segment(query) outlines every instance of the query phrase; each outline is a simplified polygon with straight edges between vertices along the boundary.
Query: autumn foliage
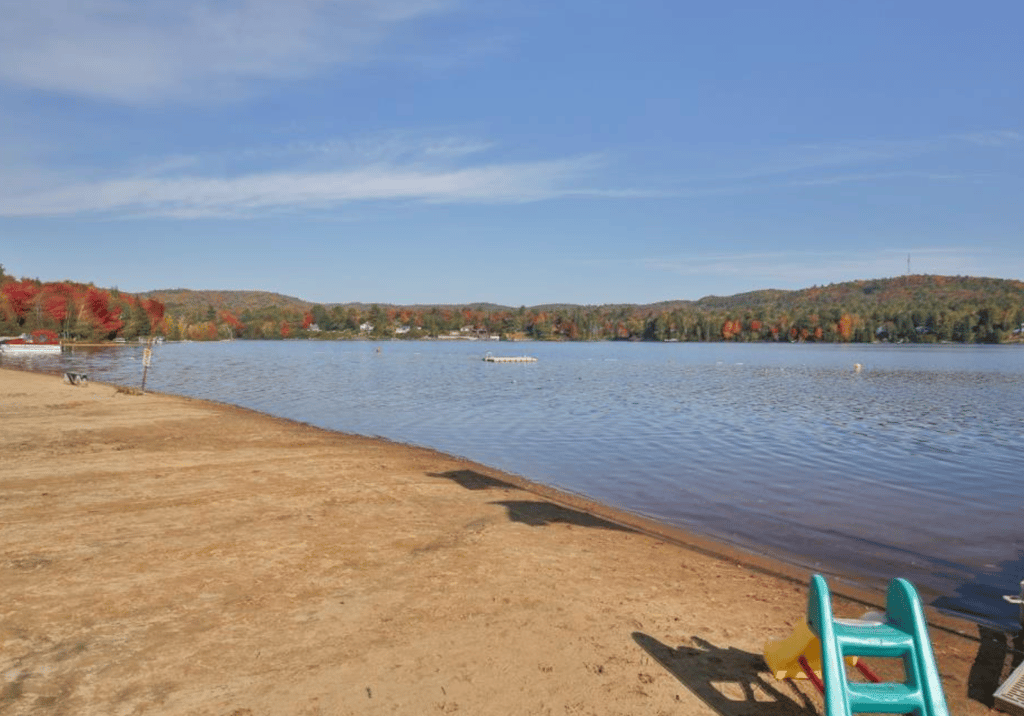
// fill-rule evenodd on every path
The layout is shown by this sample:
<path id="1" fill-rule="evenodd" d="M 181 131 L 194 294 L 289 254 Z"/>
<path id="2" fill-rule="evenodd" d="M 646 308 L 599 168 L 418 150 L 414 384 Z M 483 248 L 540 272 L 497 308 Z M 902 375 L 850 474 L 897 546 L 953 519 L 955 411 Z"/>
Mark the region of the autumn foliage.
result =
<path id="1" fill-rule="evenodd" d="M 5 282 L 0 291 L 0 296 L 4 301 L 3 308 L 9 313 L 23 321 L 39 292 L 39 286 L 30 281 L 12 281 Z"/>
<path id="2" fill-rule="evenodd" d="M 545 340 L 712 341 L 749 342 L 753 341 L 850 343 L 887 342 L 1024 343 L 1024 281 L 972 277 L 916 276 L 849 282 L 794 291 L 769 290 L 643 305 L 624 304 L 593 306 L 562 304 L 513 308 L 490 304 L 415 306 L 348 304 L 320 305 L 262 291 L 193 291 L 182 289 L 154 292 L 150 299 L 68 282 L 47 283 L 5 276 L 0 265 L 0 335 L 16 335 L 47 327 L 72 340 L 163 335 L 172 340 L 195 340 L 311 338 L 323 339 L 444 338 L 503 338 Z"/>
<path id="3" fill-rule="evenodd" d="M 18 279 L 0 274 L 0 335 L 17 335 L 42 331 L 67 340 L 110 340 L 121 337 L 130 338 L 165 334 L 164 306 L 161 302 L 150 299 L 140 299 L 133 295 L 71 282 L 42 282 L 30 279 Z"/>
<path id="4" fill-rule="evenodd" d="M 230 311 L 225 310 L 220 312 L 219 316 L 222 323 L 230 327 L 232 331 L 233 337 L 241 336 L 246 326 Z"/>

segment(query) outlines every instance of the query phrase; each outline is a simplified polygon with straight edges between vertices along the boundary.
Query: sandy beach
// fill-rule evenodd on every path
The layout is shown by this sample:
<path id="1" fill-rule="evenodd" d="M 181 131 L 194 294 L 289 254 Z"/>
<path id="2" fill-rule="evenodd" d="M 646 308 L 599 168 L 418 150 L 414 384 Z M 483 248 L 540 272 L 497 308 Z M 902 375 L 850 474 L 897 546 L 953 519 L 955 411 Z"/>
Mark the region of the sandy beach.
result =
<path id="1" fill-rule="evenodd" d="M 805 615 L 807 573 L 635 518 L 436 451 L 330 432 L 225 405 L 161 395 L 121 392 L 109 385 L 72 386 L 53 376 L 0 370 L 0 714 L 187 714 L 219 716 L 390 714 L 713 714 L 740 716 L 822 713 L 820 699 L 810 684 L 774 681 L 760 656 L 766 641 L 786 636 Z M 1020 658 L 1005 635 L 929 612 L 934 647 L 951 714 L 990 713 L 992 693 Z M 833 580 L 836 614 L 853 617 L 882 605 L 884 595 L 855 591 Z"/>

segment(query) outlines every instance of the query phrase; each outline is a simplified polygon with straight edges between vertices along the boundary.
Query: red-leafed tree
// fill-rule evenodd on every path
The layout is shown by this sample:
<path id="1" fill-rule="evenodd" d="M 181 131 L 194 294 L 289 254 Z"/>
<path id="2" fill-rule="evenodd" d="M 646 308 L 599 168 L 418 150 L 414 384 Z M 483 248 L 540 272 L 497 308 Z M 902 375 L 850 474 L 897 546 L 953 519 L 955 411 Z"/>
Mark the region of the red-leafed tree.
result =
<path id="1" fill-rule="evenodd" d="M 245 326 L 232 312 L 225 310 L 220 312 L 220 319 L 222 323 L 230 327 L 235 337 L 241 336 L 245 330 Z"/>
<path id="2" fill-rule="evenodd" d="M 98 333 L 103 337 L 110 339 L 115 337 L 124 324 L 120 318 L 122 311 L 122 307 L 118 305 L 112 305 L 112 300 L 110 294 L 100 289 L 90 287 L 87 292 L 86 299 L 86 306 L 91 316 L 92 322 Z"/>
<path id="3" fill-rule="evenodd" d="M 143 299 L 139 302 L 150 318 L 151 324 L 155 326 L 159 324 L 163 321 L 165 310 L 164 304 L 154 299 Z"/>
<path id="4" fill-rule="evenodd" d="M 12 317 L 18 326 L 23 326 L 39 292 L 39 287 L 34 282 L 27 280 L 5 282 L 0 290 L 6 306 L 13 315 Z"/>
<path id="5" fill-rule="evenodd" d="M 41 291 L 41 298 L 44 311 L 47 316 L 59 325 L 63 326 L 74 306 L 75 290 L 71 284 L 61 282 L 57 283 L 46 284 Z"/>

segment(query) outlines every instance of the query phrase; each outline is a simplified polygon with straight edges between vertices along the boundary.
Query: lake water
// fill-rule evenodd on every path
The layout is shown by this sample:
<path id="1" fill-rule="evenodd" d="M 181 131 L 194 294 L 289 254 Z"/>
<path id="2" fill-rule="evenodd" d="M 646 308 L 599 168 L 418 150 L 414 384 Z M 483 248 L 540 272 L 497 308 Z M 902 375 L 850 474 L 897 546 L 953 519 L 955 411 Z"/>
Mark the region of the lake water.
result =
<path id="1" fill-rule="evenodd" d="M 1012 630 L 1017 625 L 1017 608 L 1000 597 L 1018 593 L 1024 566 L 1024 348 L 1009 346 L 851 346 L 791 344 L 384 342 L 240 341 L 157 345 L 146 388 L 221 401 L 324 427 L 436 448 L 738 546 L 875 587 L 898 575 L 912 580 L 930 603 L 949 612 Z M 3 364 L 55 372 L 70 370 L 88 373 L 93 380 L 138 386 L 142 376 L 141 345 L 26 358 L 3 357 Z M 499 355 L 532 354 L 537 363 L 494 364 L 480 360 L 488 349 Z"/>

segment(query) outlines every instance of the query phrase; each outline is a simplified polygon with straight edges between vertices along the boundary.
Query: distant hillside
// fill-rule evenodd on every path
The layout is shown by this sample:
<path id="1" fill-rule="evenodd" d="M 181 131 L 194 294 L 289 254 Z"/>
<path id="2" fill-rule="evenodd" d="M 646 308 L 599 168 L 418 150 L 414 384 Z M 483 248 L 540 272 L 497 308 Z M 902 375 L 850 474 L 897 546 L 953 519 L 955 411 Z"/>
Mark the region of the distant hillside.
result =
<path id="1" fill-rule="evenodd" d="M 801 292 L 772 289 L 741 293 L 726 297 L 714 296 L 707 296 L 693 303 L 695 307 L 714 310 L 748 310 L 775 305 L 782 301 L 795 296 Z"/>
<path id="2" fill-rule="evenodd" d="M 911 275 L 893 278 L 860 280 L 794 290 L 767 289 L 726 296 L 709 296 L 696 300 L 671 300 L 648 304 L 611 304 L 603 305 L 549 304 L 527 306 L 527 310 L 551 312 L 579 309 L 661 311 L 688 309 L 711 311 L 752 311 L 770 309 L 818 308 L 827 305 L 848 305 L 853 303 L 875 305 L 904 302 L 942 304 L 952 307 L 965 303 L 1019 301 L 1024 302 L 1024 282 L 1016 280 L 957 276 Z M 227 310 L 237 314 L 275 308 L 287 311 L 307 311 L 317 304 L 295 297 L 263 291 L 160 289 L 138 295 L 163 302 L 169 314 L 183 315 L 213 308 L 218 311 Z M 375 304 L 382 308 L 413 311 L 448 310 L 490 313 L 512 311 L 520 308 L 491 303 L 398 305 L 351 302 L 319 304 L 327 308 L 338 307 L 366 312 Z"/>
<path id="3" fill-rule="evenodd" d="M 920 275 L 883 279 L 861 280 L 795 290 L 760 290 L 728 296 L 708 296 L 696 301 L 678 300 L 648 304 L 580 305 L 559 303 L 516 308 L 488 303 L 454 305 L 318 304 L 271 292 L 166 290 L 144 294 L 164 304 L 171 319 L 169 338 L 211 339 L 227 337 L 268 339 L 293 337 L 356 338 L 483 336 L 543 340 L 723 341 L 922 342 L 999 343 L 1024 341 L 1024 281 L 1003 279 Z"/>
<path id="4" fill-rule="evenodd" d="M 276 339 L 295 337 L 327 339 L 480 337 L 543 340 L 722 341 L 976 343 L 1024 343 L 1024 281 L 976 277 L 919 275 L 853 281 L 795 290 L 766 289 L 727 296 L 707 296 L 698 300 L 671 300 L 648 304 L 552 304 L 512 307 L 490 303 L 415 305 L 348 303 L 320 304 L 269 291 L 160 289 L 135 296 L 94 286 L 7 276 L 0 264 L 0 335 L 16 335 L 41 329 L 71 340 L 130 340 L 159 334 L 171 340 Z"/>
<path id="5" fill-rule="evenodd" d="M 1024 306 L 1024 282 L 1016 280 L 959 276 L 912 275 L 893 278 L 861 280 L 795 290 L 767 290 L 744 293 L 726 297 L 708 296 L 692 304 L 700 309 L 742 311 L 773 308 L 785 310 L 819 308 L 827 306 L 849 306 L 855 304 L 873 306 L 904 303 L 942 305 L 954 310 L 967 303 L 1015 303 Z"/>
<path id="6" fill-rule="evenodd" d="M 203 290 L 179 289 L 160 289 L 146 292 L 139 295 L 162 302 L 168 314 L 175 316 L 187 316 L 208 311 L 211 306 L 216 311 L 226 310 L 239 315 L 246 311 L 255 312 L 272 308 L 278 308 L 291 311 L 306 311 L 314 304 L 297 298 L 277 293 L 262 291 Z"/>

